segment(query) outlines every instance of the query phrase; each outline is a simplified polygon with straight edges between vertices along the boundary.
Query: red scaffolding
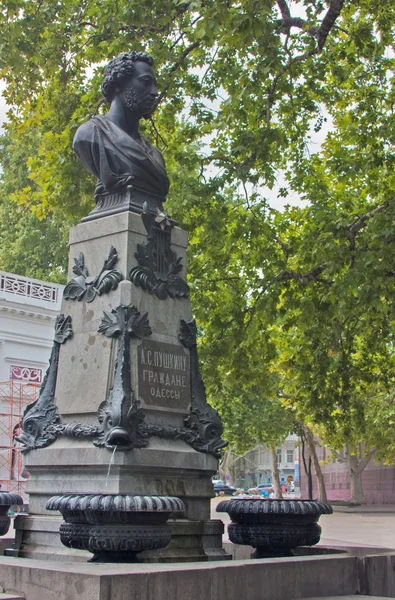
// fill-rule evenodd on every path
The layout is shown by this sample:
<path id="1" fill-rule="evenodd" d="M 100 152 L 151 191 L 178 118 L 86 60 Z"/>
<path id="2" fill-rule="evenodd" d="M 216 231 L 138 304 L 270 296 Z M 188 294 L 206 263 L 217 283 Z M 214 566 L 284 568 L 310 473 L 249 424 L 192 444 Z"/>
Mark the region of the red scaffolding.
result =
<path id="1" fill-rule="evenodd" d="M 24 485 L 27 479 L 23 476 L 24 472 L 23 462 L 19 443 L 15 440 L 25 407 L 37 398 L 40 386 L 38 384 L 14 380 L 0 382 L 0 478 L 1 490 L 11 491 L 20 494 L 27 501 L 24 491 Z"/>

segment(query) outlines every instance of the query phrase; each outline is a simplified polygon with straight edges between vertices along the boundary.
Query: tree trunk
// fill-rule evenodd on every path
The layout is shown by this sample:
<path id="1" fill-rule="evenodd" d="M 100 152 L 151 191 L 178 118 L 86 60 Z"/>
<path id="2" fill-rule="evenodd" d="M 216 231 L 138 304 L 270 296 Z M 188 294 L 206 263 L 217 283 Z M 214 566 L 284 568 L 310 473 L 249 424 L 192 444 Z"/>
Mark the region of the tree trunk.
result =
<path id="1" fill-rule="evenodd" d="M 325 483 L 324 478 L 319 462 L 317 455 L 314 441 L 314 437 L 310 429 L 306 426 L 304 426 L 304 430 L 308 447 L 309 453 L 312 460 L 317 481 L 318 493 L 318 499 L 323 502 L 327 503 L 327 497 Z"/>
<path id="2" fill-rule="evenodd" d="M 308 473 L 308 493 L 309 499 L 313 499 L 313 488 L 312 469 L 312 461 L 311 456 L 309 456 Z"/>
<path id="3" fill-rule="evenodd" d="M 306 462 L 305 449 L 305 437 L 302 432 L 301 438 L 302 452 L 302 459 L 305 473 L 307 478 L 308 492 L 308 499 L 313 499 L 313 493 L 312 472 L 312 461 L 309 453 L 308 460 L 308 466 Z"/>
<path id="4" fill-rule="evenodd" d="M 230 476 L 230 468 L 232 460 L 232 453 L 230 450 L 226 450 L 224 453 L 221 463 L 219 465 L 219 472 L 221 480 L 225 483 L 227 482 L 226 477 L 227 475 Z"/>
<path id="5" fill-rule="evenodd" d="M 356 471 L 352 468 L 349 460 L 350 476 L 350 482 L 351 502 L 358 504 L 366 504 L 362 482 L 362 473 L 357 470 Z M 354 456 L 350 456 L 349 459 L 357 459 L 358 458 Z"/>
<path id="6" fill-rule="evenodd" d="M 272 463 L 272 474 L 273 486 L 275 498 L 283 499 L 281 487 L 277 458 L 277 453 L 276 449 L 271 449 Z"/>
<path id="7" fill-rule="evenodd" d="M 350 454 L 348 446 L 345 447 L 346 456 L 350 474 L 350 483 L 351 501 L 358 504 L 365 504 L 366 502 L 362 482 L 362 473 L 365 468 L 375 453 L 374 449 L 368 452 L 368 453 L 365 457 L 361 444 L 360 449 L 359 456 Z"/>

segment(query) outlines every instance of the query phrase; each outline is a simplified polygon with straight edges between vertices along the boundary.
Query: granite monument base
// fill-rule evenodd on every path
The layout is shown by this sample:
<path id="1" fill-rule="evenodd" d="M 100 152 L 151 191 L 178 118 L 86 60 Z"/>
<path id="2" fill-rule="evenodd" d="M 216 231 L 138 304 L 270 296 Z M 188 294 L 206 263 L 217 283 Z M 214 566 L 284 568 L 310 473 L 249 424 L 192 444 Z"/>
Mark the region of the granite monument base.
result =
<path id="1" fill-rule="evenodd" d="M 218 520 L 210 521 L 210 500 L 212 493 L 211 475 L 216 467 L 214 458 L 206 454 L 198 453 L 181 441 L 153 438 L 149 448 L 135 449 L 130 452 L 110 452 L 104 448 L 96 448 L 87 440 L 72 440 L 60 438 L 51 446 L 28 454 L 26 458 L 26 467 L 31 474 L 27 490 L 30 499 L 29 515 L 18 517 L 15 522 L 16 533 L 16 553 L 21 557 L 42 559 L 86 561 L 91 557 L 88 552 L 66 548 L 60 544 L 59 529 L 62 519 L 45 509 L 46 502 L 52 495 L 74 493 L 85 494 L 123 494 L 177 496 L 185 502 L 186 510 L 182 519 L 170 520 L 172 539 L 169 548 L 142 552 L 139 559 L 143 562 L 162 562 L 212 560 L 225 560 L 231 557 L 222 548 L 223 523 Z"/>
<path id="2" fill-rule="evenodd" d="M 143 561 L 219 560 L 229 558 L 222 548 L 222 522 L 210 520 L 210 499 L 213 495 L 212 477 L 217 471 L 222 428 L 218 413 L 207 404 L 198 364 L 196 345 L 196 328 L 192 320 L 188 286 L 185 280 L 187 235 L 163 214 L 156 217 L 149 210 L 142 214 L 126 212 L 79 224 L 70 231 L 69 281 L 65 289 L 61 317 L 57 327 L 51 363 L 38 401 L 24 413 L 20 440 L 26 452 L 25 466 L 31 475 L 26 491 L 29 495 L 29 516 L 17 521 L 19 556 L 32 558 L 67 557 L 71 560 L 86 560 L 84 552 L 62 547 L 57 531 L 60 521 L 44 508 L 51 496 L 70 494 L 117 494 L 175 496 L 184 502 L 186 509 L 181 519 L 172 523 L 172 540 L 168 548 L 140 554 Z"/>

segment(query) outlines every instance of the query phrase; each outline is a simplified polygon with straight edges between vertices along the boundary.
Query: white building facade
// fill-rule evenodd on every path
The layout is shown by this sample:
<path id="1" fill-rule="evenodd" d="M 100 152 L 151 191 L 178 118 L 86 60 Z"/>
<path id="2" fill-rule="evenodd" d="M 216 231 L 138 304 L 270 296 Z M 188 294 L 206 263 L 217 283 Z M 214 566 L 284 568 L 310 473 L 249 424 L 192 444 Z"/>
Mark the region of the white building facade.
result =
<path id="1" fill-rule="evenodd" d="M 272 475 L 272 455 L 271 450 L 262 444 L 258 444 L 243 456 L 234 456 L 229 466 L 232 482 L 237 487 L 247 489 L 263 483 L 271 484 L 273 482 Z M 280 447 L 276 448 L 277 460 L 281 484 L 286 485 L 295 479 L 295 465 L 298 461 L 298 444 L 299 438 L 295 435 L 289 435 Z"/>
<path id="2" fill-rule="evenodd" d="M 0 382 L 13 380 L 40 384 L 47 368 L 52 344 L 55 318 L 59 314 L 64 286 L 15 275 L 0 271 Z"/>
<path id="3" fill-rule="evenodd" d="M 0 482 L 1 488 L 23 493 L 23 466 L 18 445 L 14 438 L 25 406 L 36 398 L 47 368 L 53 342 L 55 320 L 60 311 L 63 290 L 64 286 L 41 281 L 0 271 Z"/>

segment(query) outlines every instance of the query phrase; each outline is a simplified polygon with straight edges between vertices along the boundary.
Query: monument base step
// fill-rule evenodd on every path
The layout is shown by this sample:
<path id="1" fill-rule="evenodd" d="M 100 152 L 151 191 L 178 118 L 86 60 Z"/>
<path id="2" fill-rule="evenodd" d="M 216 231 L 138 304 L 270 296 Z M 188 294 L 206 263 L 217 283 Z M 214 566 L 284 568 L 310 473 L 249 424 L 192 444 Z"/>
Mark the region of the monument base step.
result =
<path id="1" fill-rule="evenodd" d="M 130 600 L 186 600 L 200 600 L 204 598 L 234 600 L 303 600 L 361 599 L 395 598 L 395 584 L 393 577 L 395 562 L 395 552 L 382 553 L 370 548 L 355 555 L 355 549 L 346 549 L 345 554 L 330 554 L 318 556 L 302 556 L 286 558 L 159 564 L 131 564 L 75 563 L 65 560 L 61 561 L 0 557 L 0 584 L 2 588 L 30 600 Z"/>
<path id="2" fill-rule="evenodd" d="M 321 597 L 307 598 L 302 600 L 395 600 L 395 598 L 392 598 L 380 596 L 374 596 L 368 595 L 370 596 L 362 595 L 349 595 L 345 596 L 339 596 Z"/>

